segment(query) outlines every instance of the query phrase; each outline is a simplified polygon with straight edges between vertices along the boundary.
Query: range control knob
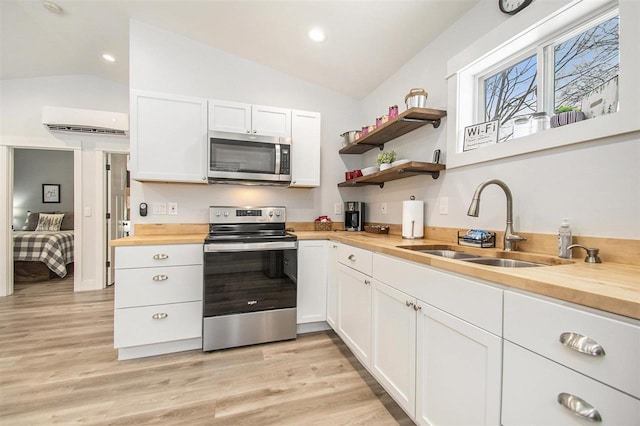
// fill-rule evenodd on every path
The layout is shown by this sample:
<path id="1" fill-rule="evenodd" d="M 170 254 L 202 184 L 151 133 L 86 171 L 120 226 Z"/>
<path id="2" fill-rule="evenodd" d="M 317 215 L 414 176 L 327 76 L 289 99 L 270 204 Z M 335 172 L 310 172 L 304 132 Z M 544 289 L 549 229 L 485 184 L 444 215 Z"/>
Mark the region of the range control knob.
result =
<path id="1" fill-rule="evenodd" d="M 221 216 L 221 212 L 220 211 L 216 211 L 215 215 L 217 216 L 215 217 L 220 217 Z"/>
<path id="2" fill-rule="evenodd" d="M 279 217 L 281 213 L 280 212 L 279 210 L 276 210 L 276 216 Z"/>
<path id="3" fill-rule="evenodd" d="M 269 217 L 273 217 L 273 211 L 269 211 L 268 213 Z"/>
<path id="4" fill-rule="evenodd" d="M 229 212 L 227 211 L 225 211 L 224 214 L 225 217 L 228 217 L 229 216 Z"/>

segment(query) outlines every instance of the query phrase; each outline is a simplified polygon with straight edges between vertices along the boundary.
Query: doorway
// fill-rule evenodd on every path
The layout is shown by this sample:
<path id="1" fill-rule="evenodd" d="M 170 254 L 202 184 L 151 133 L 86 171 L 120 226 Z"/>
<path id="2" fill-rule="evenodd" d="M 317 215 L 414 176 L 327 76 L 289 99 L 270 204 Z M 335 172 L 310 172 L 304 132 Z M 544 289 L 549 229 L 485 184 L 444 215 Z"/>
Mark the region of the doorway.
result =
<path id="1" fill-rule="evenodd" d="M 105 202 L 106 219 L 105 224 L 106 245 L 105 249 L 106 257 L 106 273 L 105 282 L 107 286 L 113 285 L 115 281 L 115 276 L 114 272 L 115 264 L 115 248 L 110 246 L 110 241 L 116 239 L 121 238 L 126 236 L 124 222 L 130 220 L 130 212 L 128 207 L 129 187 L 129 174 L 127 168 L 128 154 L 105 153 L 105 171 L 106 175 Z"/>

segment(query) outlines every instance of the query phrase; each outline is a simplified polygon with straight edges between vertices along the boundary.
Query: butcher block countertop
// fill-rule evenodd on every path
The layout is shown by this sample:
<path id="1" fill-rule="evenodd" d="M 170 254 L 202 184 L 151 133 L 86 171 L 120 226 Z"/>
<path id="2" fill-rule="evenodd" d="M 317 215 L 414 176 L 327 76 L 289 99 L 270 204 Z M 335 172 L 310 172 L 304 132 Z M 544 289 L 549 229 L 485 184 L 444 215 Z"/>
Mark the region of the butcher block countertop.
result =
<path id="1" fill-rule="evenodd" d="M 543 254 L 513 252 L 509 254 L 522 260 L 551 264 L 552 266 L 524 268 L 503 268 L 477 264 L 435 256 L 397 247 L 398 246 L 443 245 L 455 245 L 448 242 L 426 239 L 408 240 L 396 235 L 383 235 L 360 232 L 308 231 L 296 231 L 299 240 L 312 240 L 325 239 L 347 244 L 372 251 L 423 264 L 475 278 L 609 312 L 640 320 L 640 266 L 606 262 L 599 264 L 586 264 L 581 252 L 578 258 L 567 260 Z M 174 234 L 138 235 L 111 241 L 112 246 L 127 246 L 169 244 L 199 244 L 204 242 L 207 233 L 190 233 L 186 234 Z M 483 249 L 461 246 L 457 249 L 483 256 L 500 256 L 503 251 L 498 249 Z"/>

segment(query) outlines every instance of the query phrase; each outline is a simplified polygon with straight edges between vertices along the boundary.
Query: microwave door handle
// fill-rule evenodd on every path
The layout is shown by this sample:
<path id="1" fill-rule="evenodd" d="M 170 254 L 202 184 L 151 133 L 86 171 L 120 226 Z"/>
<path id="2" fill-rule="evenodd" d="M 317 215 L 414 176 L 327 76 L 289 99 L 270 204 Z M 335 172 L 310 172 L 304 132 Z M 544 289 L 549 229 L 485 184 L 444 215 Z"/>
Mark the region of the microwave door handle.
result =
<path id="1" fill-rule="evenodd" d="M 281 164 L 281 148 L 280 144 L 275 144 L 275 173 L 276 175 L 280 174 Z"/>

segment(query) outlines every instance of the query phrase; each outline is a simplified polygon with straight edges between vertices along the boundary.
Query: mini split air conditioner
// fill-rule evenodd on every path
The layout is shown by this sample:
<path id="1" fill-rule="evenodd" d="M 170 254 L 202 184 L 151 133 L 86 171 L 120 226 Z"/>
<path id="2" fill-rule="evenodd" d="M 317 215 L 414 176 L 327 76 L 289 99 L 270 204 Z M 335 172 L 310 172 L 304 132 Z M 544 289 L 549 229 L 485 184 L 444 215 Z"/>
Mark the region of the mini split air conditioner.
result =
<path id="1" fill-rule="evenodd" d="M 126 136 L 128 132 L 128 114 L 115 112 L 57 107 L 43 106 L 42 121 L 45 126 L 53 132 L 77 133 L 101 135 L 111 135 Z"/>

